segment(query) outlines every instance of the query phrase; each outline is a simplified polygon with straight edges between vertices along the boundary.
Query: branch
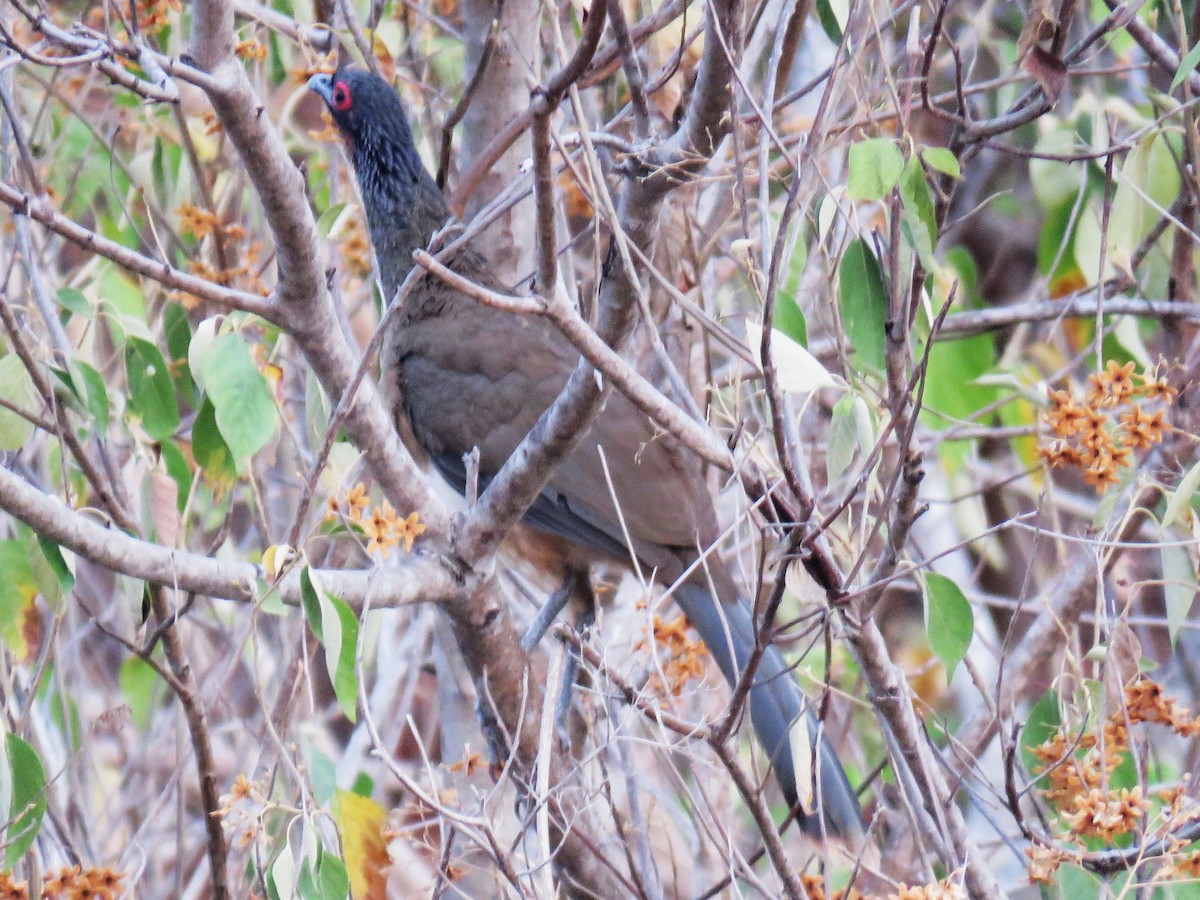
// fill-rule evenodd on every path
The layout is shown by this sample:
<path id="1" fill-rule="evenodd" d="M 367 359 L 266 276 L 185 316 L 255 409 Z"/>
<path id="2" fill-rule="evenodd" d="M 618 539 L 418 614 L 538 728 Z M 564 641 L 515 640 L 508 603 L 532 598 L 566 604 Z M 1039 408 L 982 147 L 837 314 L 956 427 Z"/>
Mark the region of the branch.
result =
<path id="1" fill-rule="evenodd" d="M 321 53 L 330 53 L 336 45 L 335 36 L 332 29 L 322 24 L 303 24 L 286 15 L 252 0 L 235 0 L 235 12 L 237 16 L 257 22 L 268 28 L 273 32 L 282 34 L 299 43 L 306 44 Z"/>
<path id="2" fill-rule="evenodd" d="M 0 467 L 0 508 L 41 535 L 106 569 L 151 583 L 201 595 L 242 602 L 258 602 L 263 599 L 258 586 L 266 577 L 261 567 L 247 563 L 221 561 L 189 551 L 171 549 L 104 526 L 91 517 L 34 488 L 6 468 Z M 391 607 L 421 602 L 438 602 L 458 589 L 448 570 L 429 554 L 415 553 L 395 565 L 368 571 L 320 570 L 320 576 L 328 590 L 355 608 L 362 608 L 369 596 L 371 608 Z M 278 586 L 282 600 L 290 605 L 300 605 L 299 570 L 293 570 L 283 577 Z"/>
<path id="3" fill-rule="evenodd" d="M 129 271 L 153 280 L 165 287 L 181 291 L 226 309 L 249 312 L 277 324 L 278 313 L 272 300 L 252 293 L 227 288 L 174 268 L 168 263 L 156 260 L 108 239 L 62 215 L 44 201 L 36 199 L 7 183 L 0 181 L 0 201 L 19 215 L 25 215 L 79 247 L 108 259 Z"/>
<path id="4" fill-rule="evenodd" d="M 203 85 L 224 130 L 242 157 L 246 173 L 260 201 L 276 247 L 278 278 L 273 321 L 293 335 L 329 397 L 342 398 L 353 382 L 358 360 L 343 335 L 321 270 L 317 231 L 303 179 L 232 50 L 232 5 L 211 0 L 196 4 L 192 42 L 193 58 L 201 71 L 209 73 Z M 361 449 L 379 484 L 397 508 L 419 509 L 433 531 L 447 532 L 448 515 L 401 444 L 392 421 L 372 384 L 361 385 L 345 421 L 356 446 Z"/>
<path id="5" fill-rule="evenodd" d="M 1083 614 L 1095 601 L 1097 580 L 1116 563 L 1121 553 L 1116 546 L 1106 559 L 1100 562 L 1092 554 L 1078 553 L 1055 582 L 1038 592 L 1037 617 L 1022 634 L 1019 643 L 1010 654 L 1002 653 L 1001 658 L 1005 660 L 994 713 L 983 708 L 965 722 L 959 731 L 959 741 L 966 751 L 966 755 L 959 754 L 951 764 L 957 778 L 962 775 L 968 760 L 979 760 L 1002 724 L 998 717 L 1013 717 L 1019 705 L 1030 700 L 1043 684 L 1045 673 L 1044 661 L 1054 656 L 1070 628 L 1080 620 Z M 1150 484 L 1117 506 L 1109 520 L 1124 523 L 1114 543 L 1120 545 L 1132 539 L 1140 525 L 1140 517 L 1129 514 L 1131 509 L 1152 509 L 1162 493 L 1162 486 Z M 1151 471 L 1158 452 L 1147 457 L 1141 467 L 1143 471 Z"/>
<path id="6" fill-rule="evenodd" d="M 1150 300 L 1131 298 L 1105 298 L 1101 303 L 1094 288 L 1084 294 L 1061 300 L 1033 301 L 983 309 L 958 312 L 948 315 L 939 333 L 939 338 L 958 338 L 1024 323 L 1051 321 L 1067 318 L 1094 318 L 1097 314 L 1110 315 L 1131 315 L 1150 318 L 1174 319 L 1200 322 L 1200 309 L 1197 305 L 1172 301 Z"/>
<path id="7" fill-rule="evenodd" d="M 276 294 L 287 325 L 329 396 L 340 400 L 352 385 L 358 361 L 342 334 L 319 263 L 315 222 L 308 206 L 304 182 L 262 107 L 242 67 L 232 55 L 231 6 L 214 0 L 195 6 L 194 57 L 200 68 L 211 73 L 213 83 L 205 87 L 225 131 L 240 153 L 253 188 L 259 197 L 278 252 L 279 285 Z M 523 652 L 510 614 L 487 567 L 463 567 L 460 559 L 440 558 L 457 590 L 441 600 L 481 697 L 489 697 L 512 736 L 517 761 L 527 772 L 533 769 L 539 747 L 537 715 L 545 682 L 544 661 Z M 399 508 L 419 509 L 434 534 L 449 534 L 451 521 L 445 506 L 428 487 L 425 477 L 402 446 L 391 417 L 371 384 L 361 385 L 344 422 L 355 445 L 361 449 L 385 495 Z M 612 872 L 597 859 L 584 810 L 561 801 L 564 813 L 556 819 L 556 842 L 562 842 L 559 857 L 573 879 L 604 896 L 619 894 Z M 569 777 L 575 762 L 556 744 L 551 778 L 556 785 Z"/>
<path id="8" fill-rule="evenodd" d="M 1157 65 L 1166 76 L 1173 77 L 1181 66 L 1181 59 L 1178 53 L 1137 16 L 1137 7 L 1132 7 L 1126 3 L 1119 3 L 1114 0 L 1104 0 L 1105 4 L 1116 18 L 1116 24 L 1125 29 L 1134 40 Z M 1200 74 L 1194 71 L 1185 76 L 1193 94 L 1200 94 Z"/>
<path id="9" fill-rule="evenodd" d="M 38 65 L 60 67 L 64 65 L 93 65 L 115 83 L 147 100 L 175 104 L 180 101 L 178 88 L 168 77 L 159 61 L 158 55 L 141 45 L 120 47 L 105 35 L 93 32 L 78 33 L 61 28 L 46 14 L 33 12 L 14 0 L 14 4 L 35 30 L 40 32 L 53 42 L 69 48 L 80 55 L 70 61 L 54 57 L 42 57 L 23 48 L 6 29 L 0 28 L 4 43 L 22 57 Z M 144 82 L 115 59 L 119 56 L 138 64 L 153 80 Z"/>
<path id="10" fill-rule="evenodd" d="M 603 32 L 606 6 L 605 2 L 596 2 L 591 6 L 584 31 L 572 57 L 565 65 L 541 86 L 534 89 L 532 98 L 526 110 L 516 117 L 483 149 L 460 179 L 454 194 L 448 200 L 448 205 L 456 216 L 462 216 L 467 200 L 477 189 L 480 183 L 497 161 L 532 123 L 535 116 L 548 114 L 556 108 L 569 87 L 583 74 L 595 53 Z"/>

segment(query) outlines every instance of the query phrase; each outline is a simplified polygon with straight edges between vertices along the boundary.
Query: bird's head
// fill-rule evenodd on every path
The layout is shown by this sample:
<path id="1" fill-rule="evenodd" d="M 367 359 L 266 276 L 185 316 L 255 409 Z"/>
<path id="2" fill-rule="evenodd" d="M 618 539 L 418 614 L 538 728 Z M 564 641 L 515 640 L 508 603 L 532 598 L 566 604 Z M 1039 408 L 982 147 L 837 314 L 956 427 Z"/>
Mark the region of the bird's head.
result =
<path id="1" fill-rule="evenodd" d="M 307 87 L 323 99 L 339 131 L 347 143 L 363 188 L 370 184 L 399 186 L 403 182 L 417 183 L 424 169 L 412 138 L 405 109 L 392 87 L 382 79 L 366 71 L 347 68 L 331 73 L 318 73 L 309 79 Z"/>

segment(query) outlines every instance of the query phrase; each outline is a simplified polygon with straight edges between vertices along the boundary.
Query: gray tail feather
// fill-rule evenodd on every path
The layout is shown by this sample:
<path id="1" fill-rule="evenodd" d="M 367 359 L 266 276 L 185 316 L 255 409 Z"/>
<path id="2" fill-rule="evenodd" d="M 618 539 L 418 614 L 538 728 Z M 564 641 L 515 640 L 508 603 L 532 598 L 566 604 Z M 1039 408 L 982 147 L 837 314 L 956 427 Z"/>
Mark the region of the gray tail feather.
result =
<path id="1" fill-rule="evenodd" d="M 804 712 L 805 698 L 781 654 L 772 646 L 767 648 L 758 665 L 749 701 L 752 724 L 790 806 L 798 810 L 797 817 L 804 831 L 819 839 L 836 838 L 857 842 L 863 831 L 859 802 L 830 744 L 819 734 L 817 718 L 811 711 Z M 718 603 L 705 586 L 686 583 L 676 587 L 673 597 L 704 641 L 730 685 L 735 685 L 755 645 L 751 607 L 741 599 L 734 603 Z M 808 717 L 808 733 L 818 778 L 813 792 L 805 791 L 820 814 L 806 814 L 800 804 L 789 734 L 793 724 L 802 713 Z M 801 773 L 807 782 L 812 773 Z"/>

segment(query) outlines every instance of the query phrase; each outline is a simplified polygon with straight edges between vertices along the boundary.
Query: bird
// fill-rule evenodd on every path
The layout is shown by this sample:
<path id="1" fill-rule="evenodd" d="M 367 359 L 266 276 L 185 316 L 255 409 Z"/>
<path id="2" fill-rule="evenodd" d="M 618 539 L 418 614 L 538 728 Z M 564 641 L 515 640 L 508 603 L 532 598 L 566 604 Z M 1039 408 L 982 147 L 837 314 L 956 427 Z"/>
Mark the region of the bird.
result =
<path id="1" fill-rule="evenodd" d="M 663 585 L 674 585 L 673 599 L 702 638 L 727 681 L 735 685 L 755 647 L 753 612 L 728 569 L 710 554 L 700 566 L 698 548 L 711 546 L 718 537 L 717 513 L 699 460 L 660 429 L 622 394 L 613 392 L 576 449 L 565 457 L 523 519 L 567 571 L 584 572 L 599 562 L 636 563 Z M 580 355 L 546 317 L 520 315 L 485 305 L 427 274 L 411 285 L 402 308 L 390 315 L 380 354 L 381 379 L 394 379 L 396 427 L 452 486 L 464 493 L 467 479 L 465 455 L 477 452 L 480 485 L 495 475 L 563 388 Z M 322 98 L 352 160 L 385 298 L 389 302 L 414 266 L 413 251 L 424 248 L 452 216 L 440 188 L 425 167 L 413 139 L 406 108 L 389 83 L 369 72 L 346 66 L 310 77 L 307 87 Z M 854 790 L 781 653 L 770 644 L 761 658 L 749 696 L 750 721 L 802 830 L 813 838 L 858 843 L 862 836 L 861 810 Z M 499 289 L 483 255 L 467 246 L 445 263 L 457 273 L 483 286 Z M 816 779 L 809 788 L 811 769 L 797 773 L 797 760 L 815 760 Z M 792 735 L 804 735 L 809 753 L 794 753 Z"/>

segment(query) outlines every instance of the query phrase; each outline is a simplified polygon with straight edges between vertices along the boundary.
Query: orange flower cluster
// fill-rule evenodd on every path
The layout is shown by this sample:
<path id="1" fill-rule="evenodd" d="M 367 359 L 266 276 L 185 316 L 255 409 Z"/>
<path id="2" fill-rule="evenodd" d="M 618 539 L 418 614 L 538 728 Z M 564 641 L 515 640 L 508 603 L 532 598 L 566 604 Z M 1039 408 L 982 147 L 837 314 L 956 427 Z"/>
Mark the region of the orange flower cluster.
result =
<path id="1" fill-rule="evenodd" d="M 1148 678 L 1142 678 L 1126 686 L 1125 695 L 1130 721 L 1163 724 L 1169 726 L 1182 737 L 1193 737 L 1200 736 L 1200 719 L 1192 714 L 1187 708 L 1180 705 L 1177 700 L 1165 696 L 1161 685 Z"/>
<path id="2" fill-rule="evenodd" d="M 888 900 L 965 900 L 966 896 L 965 888 L 948 878 L 935 883 L 910 887 L 904 884 L 899 885 L 896 892 L 888 895 Z"/>
<path id="3" fill-rule="evenodd" d="M 188 265 L 189 273 L 218 285 L 241 288 L 249 292 L 266 297 L 271 291 L 253 271 L 261 248 L 261 242 L 253 242 L 245 251 L 245 262 L 241 265 L 219 270 L 200 260 L 192 260 Z M 187 309 L 195 306 L 199 302 L 190 295 L 183 294 L 181 300 Z"/>
<path id="4" fill-rule="evenodd" d="M 1068 735 L 1063 729 L 1031 751 L 1038 761 L 1034 774 L 1044 774 L 1048 785 L 1040 793 L 1055 805 L 1073 841 L 1080 845 L 1089 837 L 1111 843 L 1119 836 L 1132 833 L 1139 824 L 1145 826 L 1151 803 L 1142 786 L 1116 789 L 1109 786 L 1115 770 L 1123 762 L 1130 745 L 1129 725 L 1143 724 L 1164 724 L 1183 737 L 1200 735 L 1200 720 L 1175 700 L 1164 696 L 1161 685 L 1141 676 L 1124 687 L 1124 707 L 1108 717 L 1099 733 Z M 1180 826 L 1200 818 L 1200 805 L 1179 786 L 1157 792 L 1160 803 L 1154 835 L 1163 837 Z M 1031 863 L 1028 876 L 1034 882 L 1049 883 L 1060 864 L 1075 858 L 1075 854 L 1062 848 L 1042 846 L 1027 850 Z"/>
<path id="5" fill-rule="evenodd" d="M 1030 861 L 1027 871 L 1027 875 L 1031 883 L 1048 885 L 1053 883 L 1055 874 L 1060 866 L 1064 863 L 1077 861 L 1078 855 L 1058 847 L 1035 843 L 1026 847 L 1024 852 Z"/>
<path id="6" fill-rule="evenodd" d="M 178 211 L 181 231 L 198 239 L 202 239 L 211 235 L 219 235 L 230 241 L 239 241 L 246 237 L 246 231 L 242 226 L 235 224 L 224 224 L 215 213 L 185 202 Z"/>
<path id="7" fill-rule="evenodd" d="M 370 242 L 364 225 L 360 217 L 356 215 L 350 218 L 342 232 L 340 243 L 341 255 L 347 270 L 362 279 L 370 276 L 373 268 Z"/>
<path id="8" fill-rule="evenodd" d="M 266 58 L 268 50 L 266 44 L 265 44 L 253 38 L 237 42 L 233 50 L 237 56 L 244 59 L 252 59 L 258 62 L 262 62 Z"/>
<path id="9" fill-rule="evenodd" d="M 208 109 L 201 114 L 201 119 L 205 126 L 205 135 L 211 135 L 220 133 L 224 130 L 216 113 Z"/>
<path id="10" fill-rule="evenodd" d="M 113 900 L 122 894 L 122 883 L 126 874 L 110 867 L 83 867 L 77 865 L 63 868 L 45 881 L 40 896 L 42 900 Z M 27 881 L 15 881 L 8 873 L 0 873 L 0 900 L 29 900 L 29 891 Z"/>
<path id="11" fill-rule="evenodd" d="M 1162 408 L 1150 413 L 1143 408 L 1143 403 L 1171 399 L 1177 392 L 1154 370 L 1141 376 L 1141 384 L 1135 384 L 1133 362 L 1119 367 L 1115 361 L 1109 361 L 1104 372 L 1089 375 L 1089 390 L 1079 401 L 1067 390 L 1049 390 L 1050 409 L 1042 415 L 1053 436 L 1049 444 L 1038 449 L 1039 454 L 1050 466 L 1070 466 L 1083 470 L 1085 482 L 1094 486 L 1100 494 L 1117 481 L 1119 470 L 1131 462 L 1132 454 L 1161 441 L 1168 426 Z"/>
<path id="12" fill-rule="evenodd" d="M 653 620 L 653 642 L 665 648 L 667 658 L 660 669 L 667 682 L 662 688 L 664 692 L 674 696 L 679 696 L 684 686 L 693 678 L 703 677 L 705 671 L 703 658 L 708 652 L 703 643 L 692 637 L 689 631 L 689 624 L 683 615 L 668 622 L 656 614 Z M 636 645 L 635 650 L 648 650 L 648 642 L 642 641 Z"/>
<path id="13" fill-rule="evenodd" d="M 801 874 L 801 881 L 807 900 L 866 900 L 866 896 L 852 886 L 849 890 L 839 889 L 827 893 L 824 886 L 825 880 L 823 875 L 817 873 Z"/>
<path id="14" fill-rule="evenodd" d="M 246 246 L 242 254 L 243 262 L 239 265 L 219 270 L 200 259 L 192 259 L 188 265 L 189 272 L 215 284 L 240 287 L 246 290 L 266 296 L 270 291 L 254 271 L 261 251 L 261 242 L 253 241 Z M 186 203 L 178 209 L 181 232 L 200 240 L 212 236 L 220 239 L 227 252 L 233 253 L 234 245 L 245 240 L 248 233 L 244 227 L 235 223 L 224 223 L 214 212 Z M 192 295 L 182 294 L 179 298 L 188 309 L 199 303 Z"/>
<path id="15" fill-rule="evenodd" d="M 426 531 L 426 526 L 419 521 L 419 513 L 414 512 L 405 518 L 399 516 L 386 499 L 367 516 L 366 511 L 370 503 L 365 487 L 359 482 L 343 497 L 331 497 L 328 502 L 328 518 L 335 518 L 343 516 L 352 523 L 360 526 L 368 540 L 367 551 L 380 553 L 386 557 L 392 548 L 403 543 L 407 552 L 411 552 L 415 540 Z"/>
<path id="16" fill-rule="evenodd" d="M 254 800 L 260 802 L 265 802 L 261 786 L 251 781 L 243 774 L 238 774 L 228 794 L 222 798 L 223 802 L 214 814 L 220 817 L 226 817 L 231 813 L 235 805 L 242 800 Z"/>
<path id="17" fill-rule="evenodd" d="M 251 781 L 243 774 L 238 774 L 228 794 L 222 795 L 219 807 L 212 814 L 221 819 L 225 828 L 229 831 L 238 831 L 237 843 L 241 847 L 248 847 L 264 833 L 264 817 L 275 807 L 270 803 L 262 785 Z"/>
<path id="18" fill-rule="evenodd" d="M 1181 880 L 1195 880 L 1200 879 L 1200 852 L 1197 852 L 1176 861 L 1172 868 L 1171 875 Z"/>
<path id="19" fill-rule="evenodd" d="M 887 894 L 887 900 L 964 900 L 966 893 L 962 886 L 948 878 L 935 883 L 913 886 L 902 883 L 896 886 L 896 890 Z M 819 874 L 802 874 L 801 881 L 807 900 L 872 900 L 872 895 L 867 895 L 852 887 L 848 889 L 839 889 L 826 893 L 824 886 L 824 877 Z"/>
<path id="20" fill-rule="evenodd" d="M 1096 837 L 1111 844 L 1118 835 L 1131 833 L 1148 810 L 1148 803 L 1140 785 L 1130 789 L 1104 791 L 1093 787 L 1085 796 L 1075 796 L 1073 812 L 1062 812 L 1063 818 L 1075 835 Z"/>
<path id="21" fill-rule="evenodd" d="M 139 0 L 136 7 L 138 26 L 143 33 L 150 34 L 155 34 L 171 25 L 171 13 L 179 13 L 182 9 L 181 0 Z"/>
<path id="22" fill-rule="evenodd" d="M 304 85 L 314 74 L 331 74 L 336 71 L 336 58 L 331 58 L 309 65 L 295 68 L 290 71 L 289 76 L 294 83 Z"/>
<path id="23" fill-rule="evenodd" d="M 1042 795 L 1048 800 L 1068 819 L 1076 814 L 1079 804 L 1087 800 L 1092 792 L 1107 784 L 1109 777 L 1124 760 L 1124 754 L 1128 747 L 1128 735 L 1123 716 L 1115 715 L 1104 724 L 1102 742 L 1094 732 L 1076 737 L 1061 731 L 1031 751 L 1039 763 L 1036 774 L 1045 773 L 1048 786 L 1041 790 Z M 1094 834 L 1094 830 L 1083 828 L 1081 834 Z"/>

